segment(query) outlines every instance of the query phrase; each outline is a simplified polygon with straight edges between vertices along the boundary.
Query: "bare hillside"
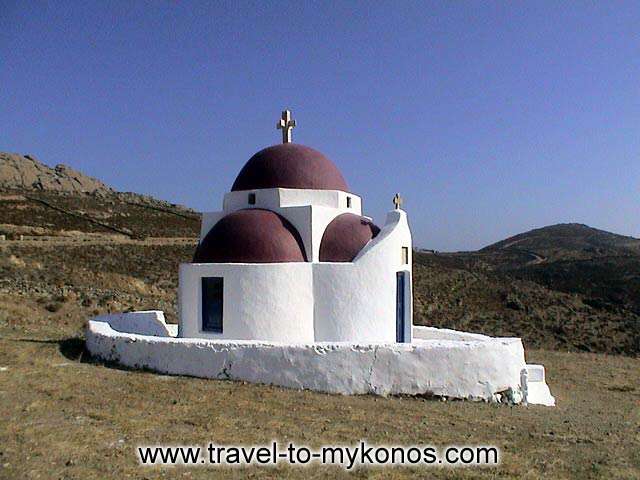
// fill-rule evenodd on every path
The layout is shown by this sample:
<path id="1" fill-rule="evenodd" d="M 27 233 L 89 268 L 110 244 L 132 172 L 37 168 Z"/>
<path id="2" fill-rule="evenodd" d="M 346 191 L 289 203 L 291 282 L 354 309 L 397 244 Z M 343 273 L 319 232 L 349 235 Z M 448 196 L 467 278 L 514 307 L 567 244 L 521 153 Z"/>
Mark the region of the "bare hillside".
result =
<path id="1" fill-rule="evenodd" d="M 480 252 L 487 253 L 511 250 L 525 252 L 533 252 L 544 258 L 555 260 L 573 258 L 590 258 L 595 256 L 640 254 L 640 239 L 621 235 L 598 229 L 583 224 L 569 223 L 548 226 L 536 229 L 513 236 L 483 248 Z"/>
<path id="2" fill-rule="evenodd" d="M 435 254 L 417 252 L 415 256 L 415 303 L 416 321 L 428 325 L 435 325 L 500 335 L 522 336 L 527 344 L 548 348 L 605 352 L 638 355 L 640 351 L 640 240 L 600 230 L 581 224 L 561 224 L 544 227 L 516 235 L 475 252 Z"/>
<path id="3" fill-rule="evenodd" d="M 21 190 L 52 191 L 72 193 L 88 193 L 105 195 L 114 193 L 113 189 L 96 179 L 85 175 L 61 163 L 52 168 L 39 161 L 31 155 L 23 155 L 12 153 L 0 152 L 0 189 L 11 190 Z"/>
<path id="4" fill-rule="evenodd" d="M 127 192 L 119 192 L 98 180 L 83 174 L 65 165 L 58 165 L 52 168 L 30 156 L 0 152 L 0 234 L 8 238 L 63 236 L 82 234 L 122 235 L 130 237 L 143 238 L 148 236 L 161 237 L 196 237 L 199 231 L 200 215 L 191 209 L 143 195 Z"/>

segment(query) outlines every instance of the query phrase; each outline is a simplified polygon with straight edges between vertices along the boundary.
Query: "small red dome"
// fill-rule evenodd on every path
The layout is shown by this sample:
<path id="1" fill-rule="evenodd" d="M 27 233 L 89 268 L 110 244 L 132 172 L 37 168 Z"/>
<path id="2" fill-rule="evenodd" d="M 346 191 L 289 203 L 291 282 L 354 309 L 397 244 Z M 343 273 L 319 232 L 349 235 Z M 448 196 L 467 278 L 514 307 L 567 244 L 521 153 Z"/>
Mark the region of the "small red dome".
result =
<path id="1" fill-rule="evenodd" d="M 381 230 L 369 220 L 361 216 L 349 213 L 345 213 L 336 217 L 327 227 L 323 235 L 320 246 L 319 257 L 320 261 L 327 262 L 351 262 L 370 240 L 376 237 Z"/>
<path id="2" fill-rule="evenodd" d="M 294 226 L 283 217 L 272 211 L 260 209 L 246 209 L 234 212 L 224 217 L 216 223 L 198 246 L 193 261 L 195 263 L 267 263 L 300 262 L 306 261 L 303 244 L 300 236 Z"/>
<path id="3" fill-rule="evenodd" d="M 348 187 L 342 175 L 333 162 L 316 150 L 306 146 L 292 143 L 273 145 L 254 154 L 240 171 L 231 189 L 233 191 L 273 188 L 287 188 L 348 191 Z"/>

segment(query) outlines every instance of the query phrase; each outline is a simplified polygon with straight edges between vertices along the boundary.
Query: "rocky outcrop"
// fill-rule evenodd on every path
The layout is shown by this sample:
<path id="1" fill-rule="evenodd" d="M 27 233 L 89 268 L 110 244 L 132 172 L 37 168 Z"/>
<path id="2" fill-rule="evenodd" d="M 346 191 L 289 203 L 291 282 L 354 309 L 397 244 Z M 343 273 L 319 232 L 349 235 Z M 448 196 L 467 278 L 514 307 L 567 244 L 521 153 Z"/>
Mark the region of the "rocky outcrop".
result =
<path id="1" fill-rule="evenodd" d="M 85 175 L 61 163 L 52 168 L 42 163 L 32 156 L 0 152 L 0 189 L 21 190 L 41 190 L 73 193 L 110 194 L 114 193 L 113 189 L 96 179 Z"/>

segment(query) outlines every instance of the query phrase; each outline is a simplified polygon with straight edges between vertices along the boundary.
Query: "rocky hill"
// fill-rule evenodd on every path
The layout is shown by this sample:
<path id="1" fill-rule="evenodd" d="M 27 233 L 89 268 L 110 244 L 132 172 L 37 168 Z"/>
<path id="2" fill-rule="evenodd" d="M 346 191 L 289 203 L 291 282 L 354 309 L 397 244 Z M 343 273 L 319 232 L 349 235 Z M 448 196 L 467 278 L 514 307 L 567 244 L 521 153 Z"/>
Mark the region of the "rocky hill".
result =
<path id="1" fill-rule="evenodd" d="M 530 280 L 558 291 L 584 295 L 586 302 L 590 305 L 610 309 L 626 309 L 640 315 L 640 239 L 620 235 L 579 224 L 560 224 L 534 230 L 516 236 L 485 248 L 479 253 L 485 253 L 503 273 L 522 280 Z M 530 255 L 528 260 L 513 255 L 518 251 Z"/>
<path id="2" fill-rule="evenodd" d="M 96 179 L 85 175 L 63 164 L 59 164 L 52 168 L 39 161 L 31 155 L 23 155 L 12 153 L 0 152 L 0 189 L 13 190 L 52 191 L 71 193 L 86 193 L 106 195 L 115 193 L 113 189 Z"/>
<path id="3" fill-rule="evenodd" d="M 200 217 L 198 213 L 190 209 L 145 195 L 128 192 L 119 192 L 100 181 L 76 171 L 65 165 L 58 165 L 52 168 L 30 156 L 0 152 L 0 235 L 10 238 L 22 237 L 67 235 L 71 232 L 91 234 L 122 235 L 139 238 L 151 236 L 160 237 L 194 237 L 198 235 Z"/>

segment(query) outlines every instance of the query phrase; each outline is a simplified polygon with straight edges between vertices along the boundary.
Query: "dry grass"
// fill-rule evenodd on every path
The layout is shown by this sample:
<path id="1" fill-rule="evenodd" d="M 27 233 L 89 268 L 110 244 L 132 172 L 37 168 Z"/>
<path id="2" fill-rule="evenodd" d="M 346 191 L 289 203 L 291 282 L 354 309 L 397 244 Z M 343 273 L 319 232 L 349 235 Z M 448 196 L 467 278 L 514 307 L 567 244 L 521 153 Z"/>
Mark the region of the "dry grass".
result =
<path id="1" fill-rule="evenodd" d="M 268 443 L 273 439 L 317 446 L 326 443 L 353 444 L 361 439 L 380 444 L 494 444 L 502 450 L 502 464 L 497 468 L 433 469 L 362 469 L 348 474 L 357 478 L 404 478 L 417 475 L 438 478 L 638 478 L 640 474 L 640 387 L 640 359 L 619 356 L 533 351 L 528 360 L 545 363 L 551 388 L 558 401 L 558 408 L 501 406 L 463 402 L 441 402 L 410 398 L 346 397 L 272 387 L 134 372 L 82 361 L 82 340 L 69 339 L 78 331 L 80 317 L 73 314 L 74 302 L 68 299 L 57 312 L 47 312 L 38 301 L 5 295 L 1 300 L 3 316 L 0 320 L 0 370 L 0 478 L 210 478 L 223 472 L 209 468 L 142 468 L 137 464 L 135 446 L 142 444 Z M 227 476 L 335 478 L 347 474 L 339 468 L 314 467 L 298 469 L 288 467 L 225 470 Z"/>
<path id="2" fill-rule="evenodd" d="M 433 470 L 428 472 L 442 478 L 452 475 L 462 478 L 482 477 L 557 478 L 632 478 L 640 473 L 638 453 L 638 391 L 629 382 L 640 374 L 637 360 L 592 355 L 535 352 L 534 357 L 545 362 L 551 371 L 551 386 L 560 404 L 555 410 L 539 407 L 517 408 L 460 402 L 445 403 L 404 398 L 344 397 L 261 386 L 132 372 L 67 359 L 77 351 L 68 344 L 48 341 L 3 339 L 0 363 L 9 369 L 3 372 L 1 414 L 6 423 L 2 432 L 3 474 L 8 478 L 89 478 L 161 477 L 169 471 L 171 475 L 188 473 L 194 478 L 210 477 L 211 469 L 142 469 L 136 464 L 135 445 L 160 443 L 203 444 L 209 441 L 224 443 L 267 443 L 273 439 L 317 446 L 322 443 L 354 443 L 361 439 L 381 444 L 494 444 L 501 448 L 504 462 L 498 469 Z M 276 471 L 269 469 L 235 470 L 235 474 L 330 477 L 341 470 L 313 468 L 301 470 L 283 468 Z M 425 470 L 360 470 L 355 476 L 364 477 L 371 473 L 399 478 Z"/>

